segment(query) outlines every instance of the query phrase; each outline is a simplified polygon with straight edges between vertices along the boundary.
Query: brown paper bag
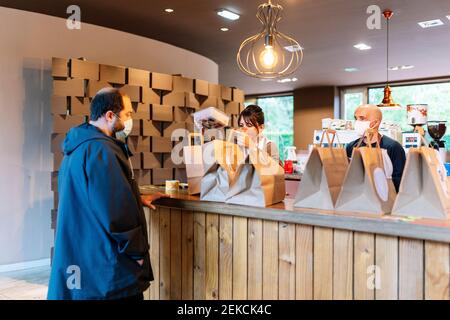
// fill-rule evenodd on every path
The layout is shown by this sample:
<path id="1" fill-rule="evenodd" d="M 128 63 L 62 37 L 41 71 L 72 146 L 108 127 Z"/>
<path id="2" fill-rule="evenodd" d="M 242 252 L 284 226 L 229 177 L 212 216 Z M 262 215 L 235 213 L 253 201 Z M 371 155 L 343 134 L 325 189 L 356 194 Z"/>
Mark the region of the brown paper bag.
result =
<path id="1" fill-rule="evenodd" d="M 227 194 L 226 203 L 265 207 L 283 201 L 285 197 L 285 186 L 284 171 L 277 161 L 270 157 L 267 152 L 258 149 L 254 147 L 249 147 L 247 157 L 242 161 L 237 160 L 238 167 Z"/>
<path id="2" fill-rule="evenodd" d="M 204 167 L 204 174 L 201 180 L 201 186 L 200 199 L 206 201 L 225 202 L 231 183 L 235 180 L 238 164 L 238 163 L 243 162 L 244 156 L 239 146 L 228 141 L 214 140 L 204 145 L 202 154 Z"/>
<path id="3" fill-rule="evenodd" d="M 325 130 L 322 136 L 319 147 L 314 147 L 309 157 L 305 167 L 295 200 L 294 205 L 296 207 L 310 208 L 328 210 L 334 210 L 338 196 L 341 190 L 348 167 L 348 160 L 346 150 L 341 146 L 337 148 L 333 148 L 334 139 L 337 137 L 335 130 Z M 330 147 L 323 147 L 323 142 L 325 136 Z"/>
<path id="4" fill-rule="evenodd" d="M 352 158 L 340 193 L 337 200 L 335 209 L 336 213 L 343 213 L 352 212 L 378 216 L 390 213 L 396 196 L 396 192 L 392 180 L 387 178 L 384 169 L 384 165 L 382 157 L 382 152 L 378 142 L 374 149 L 369 143 L 366 147 L 360 147 L 362 140 L 353 151 Z M 377 133 L 368 130 L 366 134 L 370 142 L 372 136 Z"/>
<path id="5" fill-rule="evenodd" d="M 204 169 L 202 155 L 202 149 L 204 144 L 204 140 L 202 135 L 198 133 L 190 133 L 188 136 L 188 146 L 183 147 L 183 154 L 184 162 L 186 166 L 186 173 L 188 185 L 188 190 L 189 194 L 200 194 L 201 181 L 203 177 L 204 173 Z M 192 145 L 192 138 L 196 136 L 200 137 L 201 145 Z"/>
<path id="6" fill-rule="evenodd" d="M 410 149 L 408 153 L 404 172 L 399 190 L 399 192 L 392 211 L 392 215 L 403 216 L 411 216 L 435 219 L 440 219 L 447 220 L 450 216 L 450 200 L 448 191 L 446 170 L 440 160 L 439 156 L 435 150 L 431 148 L 424 146 Z"/>

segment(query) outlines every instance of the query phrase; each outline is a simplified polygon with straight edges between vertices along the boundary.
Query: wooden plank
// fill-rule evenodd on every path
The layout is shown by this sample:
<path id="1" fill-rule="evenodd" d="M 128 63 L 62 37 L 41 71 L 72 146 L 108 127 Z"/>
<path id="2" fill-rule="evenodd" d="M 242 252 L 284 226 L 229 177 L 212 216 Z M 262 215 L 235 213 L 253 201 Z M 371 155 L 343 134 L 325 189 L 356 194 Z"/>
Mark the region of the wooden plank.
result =
<path id="1" fill-rule="evenodd" d="M 354 232 L 354 300 L 373 300 L 375 297 L 373 275 L 371 270 L 375 265 L 375 239 L 373 234 Z"/>
<path id="2" fill-rule="evenodd" d="M 404 300 L 422 300 L 424 296 L 424 241 L 418 240 L 400 238 L 399 241 L 399 299 Z"/>
<path id="3" fill-rule="evenodd" d="M 205 269 L 205 278 L 206 300 L 214 300 L 218 299 L 219 281 L 219 216 L 216 214 L 206 214 L 206 246 Z"/>
<path id="4" fill-rule="evenodd" d="M 248 222 L 248 299 L 253 300 L 262 300 L 262 285 L 263 281 L 262 277 L 263 245 L 263 235 L 262 220 L 258 219 L 249 219 Z"/>
<path id="5" fill-rule="evenodd" d="M 247 299 L 247 218 L 239 217 L 233 217 L 233 299 L 238 300 L 242 300 Z"/>
<path id="6" fill-rule="evenodd" d="M 160 210 L 160 275 L 160 300 L 170 300 L 170 282 L 171 278 L 170 261 L 170 242 L 171 238 L 170 229 L 170 208 L 161 207 Z"/>
<path id="7" fill-rule="evenodd" d="M 303 300 L 313 300 L 313 226 L 296 225 L 296 299 Z"/>
<path id="8" fill-rule="evenodd" d="M 279 226 L 279 300 L 293 300 L 296 298 L 295 277 L 296 268 L 295 263 L 295 252 L 296 248 L 295 244 L 296 240 L 295 238 L 296 234 L 295 224 L 280 223 Z"/>
<path id="9" fill-rule="evenodd" d="M 375 288 L 375 299 L 380 300 L 394 300 L 398 299 L 398 238 L 389 236 L 380 235 L 376 235 L 375 240 L 375 263 L 377 267 L 377 272 L 379 276 L 379 282 L 380 287 Z"/>
<path id="10" fill-rule="evenodd" d="M 279 256 L 278 251 L 278 222 L 269 221 L 265 220 L 263 223 L 263 292 L 263 300 L 274 300 L 278 299 L 278 266 L 279 268 L 278 259 Z"/>
<path id="11" fill-rule="evenodd" d="M 333 229 L 316 227 L 314 229 L 314 278 L 313 282 L 314 288 L 314 300 L 331 300 L 333 296 L 332 284 L 333 278 Z"/>
<path id="12" fill-rule="evenodd" d="M 194 215 L 192 211 L 183 210 L 182 213 L 182 268 L 182 300 L 193 300 L 193 289 L 194 267 L 193 263 L 194 251 Z"/>
<path id="13" fill-rule="evenodd" d="M 224 300 L 232 300 L 232 269 L 233 239 L 233 218 L 230 216 L 219 215 L 219 219 L 220 231 L 219 235 L 220 239 L 219 256 L 219 299 Z"/>
<path id="14" fill-rule="evenodd" d="M 448 243 L 441 243 L 426 241 L 425 244 L 425 299 L 430 300 L 449 300 L 450 276 L 449 272 L 450 256 L 450 249 Z"/>
<path id="15" fill-rule="evenodd" d="M 198 212 L 194 212 L 194 300 L 205 300 L 205 257 L 206 243 L 205 234 L 206 236 L 205 223 L 206 217 L 205 213 Z"/>
<path id="16" fill-rule="evenodd" d="M 340 300 L 353 300 L 353 231 L 335 230 L 333 243 L 334 247 L 333 258 L 333 264 L 334 268 L 333 273 L 333 299 Z"/>
<path id="17" fill-rule="evenodd" d="M 160 234 L 160 206 L 154 211 L 150 211 L 150 226 L 149 230 L 150 246 L 150 257 L 154 279 L 150 287 L 150 300 L 160 300 L 160 267 L 160 259 L 159 250 L 160 244 L 159 240 Z"/>
<path id="18" fill-rule="evenodd" d="M 170 228 L 171 238 L 170 242 L 171 246 L 170 257 L 170 274 L 171 278 L 170 283 L 170 293 L 171 299 L 180 300 L 181 298 L 182 276 L 181 278 L 182 271 L 181 269 L 182 265 L 182 257 L 181 250 L 182 252 L 181 236 L 182 232 L 181 221 L 181 209 L 171 209 L 171 217 Z"/>

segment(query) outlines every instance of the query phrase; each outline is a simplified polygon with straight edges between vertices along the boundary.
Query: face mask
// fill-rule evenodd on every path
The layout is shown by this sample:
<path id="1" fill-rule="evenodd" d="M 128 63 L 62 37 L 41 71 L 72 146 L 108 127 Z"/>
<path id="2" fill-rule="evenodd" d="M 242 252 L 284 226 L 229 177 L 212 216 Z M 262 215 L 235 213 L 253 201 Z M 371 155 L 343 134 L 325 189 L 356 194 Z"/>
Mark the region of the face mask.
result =
<path id="1" fill-rule="evenodd" d="M 133 125 L 133 120 L 131 119 L 125 120 L 127 121 L 123 121 L 115 114 L 114 114 L 119 120 L 123 122 L 124 125 L 124 129 L 120 131 L 115 132 L 116 138 L 119 139 L 125 139 L 131 133 Z"/>
<path id="2" fill-rule="evenodd" d="M 356 132 L 359 137 L 363 137 L 364 136 L 366 131 L 370 128 L 370 121 L 366 121 L 356 120 L 354 124 L 354 128 Z"/>

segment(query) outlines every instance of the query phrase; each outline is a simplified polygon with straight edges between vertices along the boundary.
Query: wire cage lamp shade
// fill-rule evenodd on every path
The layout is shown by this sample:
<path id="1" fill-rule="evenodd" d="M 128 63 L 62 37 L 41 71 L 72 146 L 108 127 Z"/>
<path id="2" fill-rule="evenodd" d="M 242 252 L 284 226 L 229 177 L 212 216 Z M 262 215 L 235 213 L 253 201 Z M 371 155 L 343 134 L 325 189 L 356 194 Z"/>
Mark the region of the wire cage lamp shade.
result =
<path id="1" fill-rule="evenodd" d="M 277 25 L 281 18 L 281 13 L 284 8 L 280 5 L 273 5 L 270 0 L 267 3 L 261 4 L 258 8 L 256 16 L 263 26 L 259 33 L 244 40 L 241 45 L 237 54 L 237 63 L 241 71 L 247 75 L 257 78 L 266 79 L 273 79 L 286 76 L 295 72 L 301 64 L 303 59 L 303 52 L 302 48 L 298 42 L 292 38 L 277 30 Z"/>

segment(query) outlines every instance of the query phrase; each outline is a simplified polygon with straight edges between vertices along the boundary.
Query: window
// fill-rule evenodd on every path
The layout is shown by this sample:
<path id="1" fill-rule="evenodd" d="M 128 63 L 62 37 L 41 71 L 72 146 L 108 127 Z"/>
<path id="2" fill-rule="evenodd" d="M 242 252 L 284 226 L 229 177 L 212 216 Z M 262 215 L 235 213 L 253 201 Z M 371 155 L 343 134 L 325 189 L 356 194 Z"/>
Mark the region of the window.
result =
<path id="1" fill-rule="evenodd" d="M 293 95 L 288 96 L 260 97 L 246 102 L 245 105 L 253 104 L 255 103 L 263 109 L 265 117 L 265 126 L 264 135 L 269 139 L 275 142 L 279 149 L 281 161 L 285 159 L 285 147 L 294 145 L 293 131 L 293 122 L 294 106 Z"/>
<path id="2" fill-rule="evenodd" d="M 383 109 L 383 119 L 397 123 L 401 125 L 403 131 L 412 131 L 413 127 L 407 124 L 406 106 L 409 104 L 428 104 L 428 121 L 437 120 L 448 121 L 450 125 L 450 82 L 446 82 L 444 83 L 437 83 L 397 86 L 392 88 L 392 93 L 394 101 L 402 105 L 402 109 L 396 110 Z M 369 88 L 368 95 L 368 100 L 370 104 L 377 104 L 381 102 L 383 98 L 383 88 Z M 449 129 L 444 137 L 447 148 L 450 149 L 450 133 Z"/>
<path id="3" fill-rule="evenodd" d="M 400 124 L 403 131 L 412 131 L 413 128 L 407 124 L 406 106 L 409 104 L 428 104 L 428 117 L 429 121 L 436 120 L 448 121 L 450 126 L 450 82 L 443 82 L 441 83 L 431 83 L 413 84 L 392 86 L 392 91 L 393 99 L 398 103 L 402 105 L 402 108 L 396 110 L 382 109 L 384 120 L 394 122 Z M 341 111 L 341 118 L 348 120 L 354 120 L 354 111 L 358 105 L 367 103 L 376 105 L 382 102 L 384 86 L 367 88 L 347 89 L 342 90 L 341 95 L 341 104 L 343 108 Z M 450 151 L 450 129 L 444 137 L 447 147 Z"/>

